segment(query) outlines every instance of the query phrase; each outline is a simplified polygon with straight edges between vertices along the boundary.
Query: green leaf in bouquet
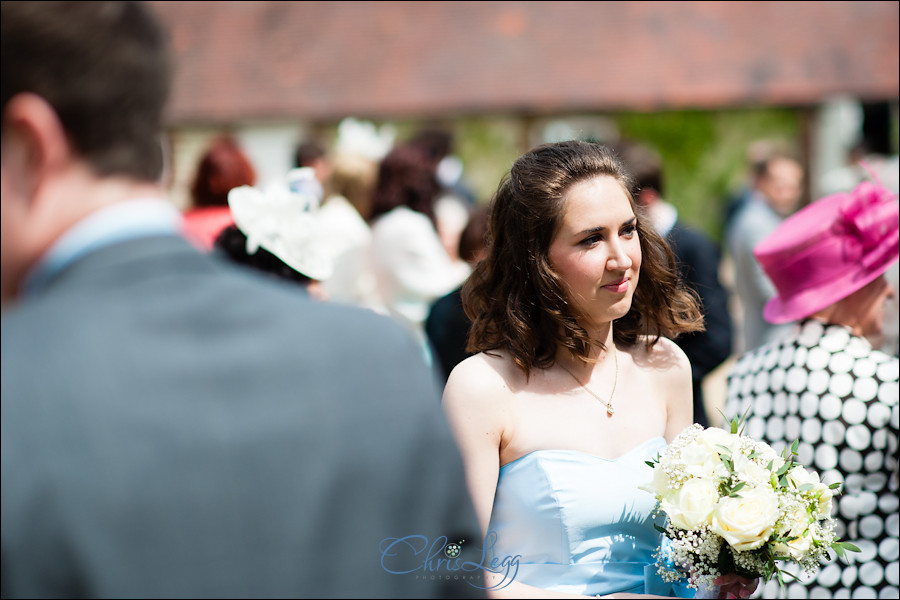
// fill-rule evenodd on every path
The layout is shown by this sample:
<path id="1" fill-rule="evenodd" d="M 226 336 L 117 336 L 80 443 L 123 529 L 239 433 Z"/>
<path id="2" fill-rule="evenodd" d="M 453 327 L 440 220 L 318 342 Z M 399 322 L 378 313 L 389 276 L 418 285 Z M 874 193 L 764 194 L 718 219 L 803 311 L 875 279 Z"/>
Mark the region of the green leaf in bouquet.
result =
<path id="1" fill-rule="evenodd" d="M 841 487 L 842 483 L 843 482 L 836 482 L 829 485 L 829 489 L 835 490 Z"/>
<path id="2" fill-rule="evenodd" d="M 780 575 L 780 571 L 771 559 L 767 561 L 764 567 L 764 571 L 762 575 L 765 581 L 771 580 L 774 574 L 776 576 L 780 584 L 783 586 L 783 582 Z"/>
<path id="3" fill-rule="evenodd" d="M 788 461 L 779 469 L 775 472 L 775 476 L 778 480 L 778 487 L 787 487 L 788 483 L 787 475 L 790 470 L 793 466 L 792 461 Z"/>
<path id="4" fill-rule="evenodd" d="M 835 551 L 839 558 L 844 558 L 847 552 L 860 552 L 861 550 L 855 545 L 851 543 L 847 542 L 842 542 L 838 541 L 832 543 L 831 548 Z"/>
<path id="5" fill-rule="evenodd" d="M 781 582 L 783 587 L 783 575 L 787 575 L 795 581 L 801 581 L 800 577 L 792 572 L 780 569 L 778 569 L 779 575 L 782 576 Z"/>
<path id="6" fill-rule="evenodd" d="M 804 483 L 799 486 L 798 490 L 802 492 L 812 491 L 815 487 L 815 485 L 811 483 Z"/>
<path id="7" fill-rule="evenodd" d="M 796 456 L 798 455 L 799 443 L 799 439 L 795 439 L 791 446 L 791 455 Z"/>
<path id="8" fill-rule="evenodd" d="M 652 524 L 656 530 L 661 533 L 665 535 L 668 535 L 669 531 L 665 528 L 656 523 Z"/>
<path id="9" fill-rule="evenodd" d="M 784 475 L 790 470 L 792 466 L 792 462 L 789 461 L 784 464 L 781 468 L 776 471 L 776 476 L 780 477 Z"/>
<path id="10" fill-rule="evenodd" d="M 734 472 L 733 462 L 730 456 L 720 453 L 719 456 L 723 464 L 727 469 L 730 474 L 733 474 Z"/>
<path id="11" fill-rule="evenodd" d="M 732 434 L 742 435 L 745 422 L 750 413 L 752 407 L 748 407 L 747 411 L 742 415 L 733 417 L 730 421 L 721 409 L 717 409 L 723 419 L 729 426 L 729 432 Z"/>
<path id="12" fill-rule="evenodd" d="M 796 581 L 800 581 L 799 577 L 788 571 L 780 569 L 772 556 L 768 552 L 766 553 L 767 559 L 765 566 L 764 572 L 761 576 L 765 581 L 769 581 L 774 578 L 778 584 L 781 591 L 781 595 L 785 595 L 785 590 L 786 584 L 784 578 L 785 574 Z"/>
<path id="13" fill-rule="evenodd" d="M 730 490 L 728 494 L 729 497 L 739 497 L 739 496 L 736 492 L 746 486 L 746 482 L 740 482 L 737 484 L 732 488 Z"/>

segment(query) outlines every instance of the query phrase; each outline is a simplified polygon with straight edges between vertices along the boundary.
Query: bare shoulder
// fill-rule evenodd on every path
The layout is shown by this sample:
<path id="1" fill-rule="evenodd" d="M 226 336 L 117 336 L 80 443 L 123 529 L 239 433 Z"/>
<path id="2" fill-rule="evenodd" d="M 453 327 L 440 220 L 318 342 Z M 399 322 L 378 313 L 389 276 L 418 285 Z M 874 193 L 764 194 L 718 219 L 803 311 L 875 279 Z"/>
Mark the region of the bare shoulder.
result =
<path id="1" fill-rule="evenodd" d="M 682 349 L 670 339 L 661 338 L 645 352 L 653 373 L 652 382 L 658 391 L 659 397 L 664 400 L 666 408 L 666 422 L 665 437 L 669 442 L 694 420 L 693 409 L 692 378 L 690 362 Z"/>
<path id="2" fill-rule="evenodd" d="M 502 444 L 509 427 L 511 401 L 513 394 L 510 378 L 512 361 L 502 354 L 489 354 L 481 353 L 465 359 L 452 370 L 445 387 L 442 402 L 444 411 L 464 452 L 467 447 L 477 448 L 486 443 L 494 454 Z"/>
<path id="3" fill-rule="evenodd" d="M 673 366 L 683 368 L 690 367 L 689 360 L 683 350 L 672 340 L 661 336 L 655 345 L 649 351 L 663 361 L 672 363 Z"/>
<path id="4" fill-rule="evenodd" d="M 473 355 L 460 363 L 452 370 L 445 387 L 442 402 L 446 413 L 452 418 L 467 415 L 482 422 L 489 422 L 503 430 L 509 418 L 509 410 L 516 391 L 523 385 L 524 375 L 516 366 L 508 354 L 500 351 Z"/>
<path id="5" fill-rule="evenodd" d="M 648 349 L 642 339 L 630 350 L 635 362 L 639 366 L 650 369 L 664 377 L 690 377 L 691 366 L 689 360 L 683 350 L 674 342 L 667 338 L 662 337 Z"/>
<path id="6" fill-rule="evenodd" d="M 512 361 L 504 352 L 486 353 L 482 352 L 467 358 L 456 366 L 450 374 L 444 392 L 444 400 L 454 402 L 464 402 L 463 398 L 467 398 L 477 402 L 492 398 L 500 398 L 508 396 L 516 385 L 516 375 Z"/>

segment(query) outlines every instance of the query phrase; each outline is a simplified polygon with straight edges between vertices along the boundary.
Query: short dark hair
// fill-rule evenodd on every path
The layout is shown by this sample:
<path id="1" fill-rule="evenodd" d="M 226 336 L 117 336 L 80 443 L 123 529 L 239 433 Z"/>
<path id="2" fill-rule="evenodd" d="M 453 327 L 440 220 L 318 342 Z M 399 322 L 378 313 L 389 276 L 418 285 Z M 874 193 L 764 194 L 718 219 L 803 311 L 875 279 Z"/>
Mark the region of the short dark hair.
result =
<path id="1" fill-rule="evenodd" d="M 68 2 L 62 1 L 3 1 L 0 10 L 0 91 L 4 111 L 11 98 L 20 93 L 31 92 L 46 100 L 58 115 L 74 149 L 99 176 L 122 175 L 141 181 L 152 181 L 159 178 L 163 170 L 162 117 L 171 82 L 171 59 L 166 35 L 150 9 L 141 3 L 129 1 Z"/>
<path id="2" fill-rule="evenodd" d="M 503 179 L 491 203 L 487 257 L 478 264 L 463 287 L 462 295 L 465 311 L 473 322 L 467 349 L 472 353 L 502 349 L 510 352 L 515 363 L 528 375 L 533 368 L 549 368 L 554 364 L 557 350 L 563 347 L 586 361 L 597 344 L 579 322 L 579 314 L 567 298 L 563 281 L 550 264 L 549 247 L 561 224 L 566 194 L 575 183 L 599 176 L 613 177 L 624 189 L 631 205 L 635 209 L 630 177 L 612 151 L 598 144 L 578 141 L 540 145 L 515 161 L 509 173 Z M 666 242 L 636 212 L 638 233 L 642 255 L 641 275 L 629 312 L 614 323 L 613 334 L 616 342 L 631 346 L 640 341 L 650 348 L 661 337 L 703 329 L 697 297 L 680 282 L 673 253 Z"/>
<path id="3" fill-rule="evenodd" d="M 296 149 L 294 155 L 294 167 L 299 168 L 313 166 L 315 162 L 325 157 L 327 153 L 324 146 L 318 140 L 307 140 L 300 144 Z"/>
<path id="4" fill-rule="evenodd" d="M 656 151 L 642 144 L 628 142 L 623 144 L 617 153 L 623 162 L 634 181 L 636 191 L 647 190 L 652 190 L 661 196 L 664 194 L 663 186 L 661 157 Z"/>
<path id="5" fill-rule="evenodd" d="M 432 125 L 424 128 L 417 133 L 408 143 L 419 148 L 425 155 L 431 164 L 436 166 L 444 157 L 451 153 L 454 141 L 453 136 L 449 129 L 444 128 L 437 125 Z"/>

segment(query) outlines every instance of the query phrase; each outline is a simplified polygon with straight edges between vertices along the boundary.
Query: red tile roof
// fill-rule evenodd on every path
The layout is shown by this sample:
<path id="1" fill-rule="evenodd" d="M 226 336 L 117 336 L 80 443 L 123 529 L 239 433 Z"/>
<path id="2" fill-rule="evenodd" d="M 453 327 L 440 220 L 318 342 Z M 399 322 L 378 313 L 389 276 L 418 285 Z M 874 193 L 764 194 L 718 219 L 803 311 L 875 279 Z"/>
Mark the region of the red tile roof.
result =
<path id="1" fill-rule="evenodd" d="M 333 119 L 349 115 L 370 118 L 520 112 L 530 114 L 582 111 L 814 104 L 831 95 L 846 94 L 869 100 L 897 99 L 900 82 L 898 53 L 898 1 L 798 2 L 285 2 L 251 1 L 243 2 L 150 2 L 170 27 L 179 67 L 171 109 L 172 122 L 221 122 L 261 118 Z"/>

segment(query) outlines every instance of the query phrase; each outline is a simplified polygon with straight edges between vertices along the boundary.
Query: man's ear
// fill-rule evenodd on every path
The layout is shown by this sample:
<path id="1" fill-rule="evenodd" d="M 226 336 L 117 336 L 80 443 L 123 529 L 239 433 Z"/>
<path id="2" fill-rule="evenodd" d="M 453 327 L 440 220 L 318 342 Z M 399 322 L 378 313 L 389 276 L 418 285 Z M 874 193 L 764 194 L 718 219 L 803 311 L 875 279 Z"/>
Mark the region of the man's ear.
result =
<path id="1" fill-rule="evenodd" d="M 6 172 L 17 196 L 26 201 L 31 209 L 43 188 L 54 181 L 68 166 L 72 158 L 70 145 L 61 121 L 55 111 L 46 100 L 32 93 L 19 93 L 8 101 L 3 114 L 3 168 Z"/>

